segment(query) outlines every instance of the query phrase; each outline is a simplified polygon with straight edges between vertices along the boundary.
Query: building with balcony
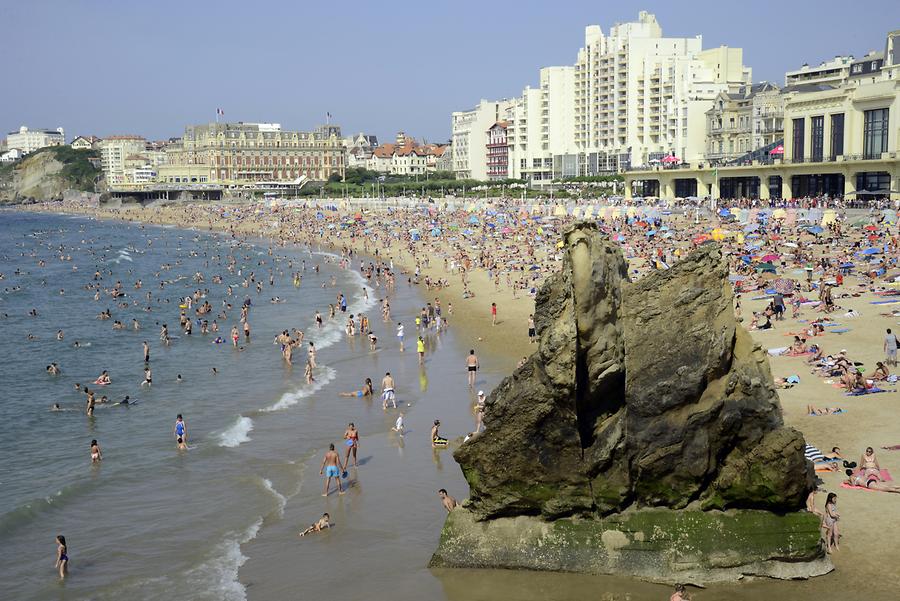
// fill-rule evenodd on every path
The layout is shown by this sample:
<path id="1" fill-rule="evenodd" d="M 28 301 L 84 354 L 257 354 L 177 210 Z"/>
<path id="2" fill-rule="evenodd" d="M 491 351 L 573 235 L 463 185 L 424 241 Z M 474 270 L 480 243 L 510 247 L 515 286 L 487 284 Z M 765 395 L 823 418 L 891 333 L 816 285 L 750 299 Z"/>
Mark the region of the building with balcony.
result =
<path id="1" fill-rule="evenodd" d="M 751 71 L 742 64 L 742 49 L 723 47 L 703 51 L 701 35 L 691 38 L 665 38 L 654 15 L 641 11 L 636 22 L 614 25 L 606 37 L 598 25 L 586 27 L 584 47 L 579 51 L 575 69 L 575 141 L 580 157 L 579 174 L 585 175 L 603 172 L 603 166 L 627 167 L 651 162 L 673 154 L 683 160 L 699 159 L 705 155 L 706 111 L 721 92 L 736 92 L 751 82 Z"/>
<path id="2" fill-rule="evenodd" d="M 101 166 L 107 185 L 111 187 L 127 184 L 126 173 L 126 158 L 135 155 L 139 155 L 146 150 L 146 141 L 143 137 L 134 135 L 117 135 L 108 137 L 99 142 Z"/>
<path id="3" fill-rule="evenodd" d="M 767 82 L 752 85 L 748 85 L 736 92 L 721 92 L 713 102 L 712 106 L 706 113 L 706 160 L 714 164 L 725 164 L 741 159 L 750 153 L 783 137 L 783 110 L 780 91 L 777 85 Z"/>
<path id="4" fill-rule="evenodd" d="M 324 181 L 334 174 L 345 175 L 346 153 L 339 127 L 333 125 L 323 126 L 313 132 L 284 131 L 278 123 L 239 123 L 215 123 L 187 126 L 182 137 L 166 146 L 166 163 L 158 167 L 158 178 L 161 183 L 190 184 L 245 185 L 261 182 L 297 181 L 301 178 Z"/>
<path id="5" fill-rule="evenodd" d="M 815 67 L 805 63 L 798 69 L 786 72 L 785 77 L 785 87 L 804 84 L 840 85 L 848 78 L 850 71 L 850 66 L 854 59 L 854 56 L 843 56 L 839 55 L 828 61 L 824 61 Z"/>
<path id="6" fill-rule="evenodd" d="M 453 112 L 451 116 L 451 136 L 453 151 L 453 171 L 458 179 L 466 179 L 487 180 L 487 148 L 484 141 L 485 132 L 495 123 L 503 119 L 507 112 L 514 104 L 514 100 L 505 99 L 498 101 L 481 100 L 474 108 L 464 111 Z"/>
<path id="7" fill-rule="evenodd" d="M 509 175 L 509 167 L 508 163 L 509 151 L 507 144 L 507 129 L 508 125 L 506 121 L 498 121 L 487 130 L 486 152 L 487 162 L 486 168 L 488 180 L 500 180 L 507 179 Z"/>
<path id="8" fill-rule="evenodd" d="M 899 50 L 900 30 L 889 33 L 884 53 L 870 55 L 865 66 L 853 73 L 852 62 L 846 80 L 838 86 L 819 83 L 794 84 L 783 89 L 784 158 L 716 168 L 690 166 L 685 169 L 656 169 L 633 170 L 625 174 L 627 197 L 637 192 L 668 198 L 679 196 L 710 196 L 714 198 L 778 198 L 829 197 L 890 198 L 900 201 L 900 54 Z"/>
<path id="9" fill-rule="evenodd" d="M 65 139 L 64 130 L 61 126 L 55 129 L 44 128 L 38 129 L 30 129 L 25 126 L 21 126 L 18 131 L 8 133 L 6 140 L 6 149 L 11 150 L 16 149 L 20 151 L 24 154 L 28 154 L 42 148 L 50 146 L 60 146 L 65 144 Z"/>

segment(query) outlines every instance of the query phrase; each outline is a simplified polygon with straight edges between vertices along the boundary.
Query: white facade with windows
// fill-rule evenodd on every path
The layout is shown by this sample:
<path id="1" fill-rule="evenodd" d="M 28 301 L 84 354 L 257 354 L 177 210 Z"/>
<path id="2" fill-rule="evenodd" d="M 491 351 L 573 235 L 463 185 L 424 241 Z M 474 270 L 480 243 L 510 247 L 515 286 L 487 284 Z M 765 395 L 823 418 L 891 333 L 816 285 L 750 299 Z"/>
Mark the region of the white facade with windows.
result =
<path id="1" fill-rule="evenodd" d="M 690 161 L 704 156 L 706 113 L 718 93 L 732 91 L 750 83 L 751 71 L 742 65 L 742 49 L 723 47 L 703 51 L 701 35 L 691 38 L 665 38 L 654 15 L 641 11 L 637 22 L 615 25 L 606 37 L 598 26 L 586 27 L 585 46 L 580 50 L 576 67 L 575 141 L 582 155 L 615 156 L 620 164 L 644 164 L 668 154 Z M 592 162 L 586 161 L 588 173 Z"/>
<path id="2" fill-rule="evenodd" d="M 101 166 L 108 186 L 120 185 L 126 183 L 126 158 L 132 155 L 144 153 L 146 141 L 143 137 L 125 135 L 123 136 L 111 136 L 102 140 L 99 145 L 100 150 Z"/>
<path id="3" fill-rule="evenodd" d="M 32 130 L 25 126 L 21 126 L 18 131 L 8 133 L 6 144 L 7 149 L 17 149 L 27 154 L 48 146 L 59 146 L 65 143 L 64 129 L 61 127 L 54 129 L 40 129 Z"/>
<path id="4" fill-rule="evenodd" d="M 470 110 L 454 112 L 451 116 L 452 145 L 453 149 L 453 171 L 458 179 L 467 179 L 486 180 L 488 176 L 487 165 L 487 148 L 485 142 L 485 135 L 488 129 L 498 121 L 503 120 L 507 110 L 513 106 L 516 101 L 505 99 L 498 101 L 481 100 L 476 107 Z"/>

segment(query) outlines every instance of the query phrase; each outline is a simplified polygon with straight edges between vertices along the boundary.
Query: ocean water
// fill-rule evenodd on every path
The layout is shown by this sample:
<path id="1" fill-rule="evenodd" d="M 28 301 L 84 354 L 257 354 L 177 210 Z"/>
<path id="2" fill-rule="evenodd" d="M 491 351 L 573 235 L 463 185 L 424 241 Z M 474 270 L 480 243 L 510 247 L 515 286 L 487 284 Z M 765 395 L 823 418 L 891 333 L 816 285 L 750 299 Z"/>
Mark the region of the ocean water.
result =
<path id="1" fill-rule="evenodd" d="M 0 377 L 5 395 L 0 407 L 0 513 L 0 599 L 246 599 L 249 592 L 238 571 L 253 554 L 246 548 L 283 528 L 292 534 L 288 544 L 299 545 L 295 531 L 318 518 L 328 504 L 346 501 L 320 498 L 319 462 L 329 442 L 339 443 L 346 422 L 355 421 L 363 436 L 362 451 L 374 434 L 385 446 L 397 411 L 383 412 L 379 402 L 339 397 L 338 392 L 359 389 L 367 376 L 377 385 L 386 370 L 394 372 L 409 424 L 427 386 L 427 374 L 415 364 L 412 318 L 421 303 L 417 291 L 403 283 L 390 300 L 395 314 L 384 324 L 378 303 L 385 290 L 366 289 L 355 259 L 351 269 L 340 269 L 334 256 L 318 249 L 269 248 L 265 242 L 240 243 L 223 234 L 105 222 L 76 217 L 2 213 L 0 309 L 5 340 L 0 347 Z M 216 317 L 225 299 L 234 305 L 225 319 L 218 319 L 220 335 L 227 339 L 244 297 L 251 297 L 251 342 L 240 351 L 212 341 L 215 334 L 185 336 L 178 330 L 179 300 L 197 289 L 204 290 Z M 328 306 L 341 291 L 349 298 L 349 313 L 367 312 L 380 345 L 374 352 L 365 339 L 345 335 L 343 316 L 328 320 Z M 294 367 L 286 366 L 273 339 L 279 331 L 297 327 L 307 334 L 303 345 L 294 353 Z M 138 403 L 129 407 L 98 404 L 93 417 L 85 416 L 85 396 L 74 388 L 77 382 L 116 402 L 128 395 Z M 67 536 L 71 575 L 61 584 L 53 571 L 56 534 Z M 466 401 L 441 418 L 459 434 L 472 427 Z M 308 340 L 316 342 L 318 364 L 313 385 L 307 385 L 303 374 Z M 185 416 L 190 450 L 178 452 L 172 431 L 178 412 Z M 151 345 L 152 388 L 142 387 L 144 340 Z M 110 289 L 119 280 L 127 296 L 117 300 L 84 287 L 95 284 Z M 407 353 L 400 354 L 393 331 L 399 319 L 407 322 Z M 361 487 L 355 469 L 348 479 L 347 504 L 359 502 Z M 265 284 L 261 292 L 240 286 L 251 271 Z M 104 461 L 90 464 L 90 439 L 98 439 Z M 167 323 L 173 341 L 166 347 L 158 337 L 161 323 Z M 429 536 L 436 541 L 441 515 L 436 501 L 428 507 L 438 526 Z M 297 569 L 291 568 L 268 577 L 293 582 Z M 306 262 L 301 287 L 294 287 L 290 275 Z M 102 370 L 109 370 L 111 386 L 92 384 Z M 444 341 L 429 334 L 429 352 L 439 353 Z M 429 413 L 416 434 L 426 443 Z M 55 361 L 62 374 L 49 376 L 44 369 Z M 321 311 L 326 326 L 315 328 L 315 310 Z M 360 473 L 373 458 L 361 452 Z M 269 564 L 265 545 L 260 547 L 260 563 Z M 111 320 L 96 319 L 105 308 L 112 312 Z M 127 329 L 113 330 L 113 320 L 122 320 Z M 274 555 L 289 552 L 275 542 Z M 226 270 L 228 256 L 234 259 L 234 271 Z M 140 321 L 140 331 L 131 330 L 132 319 Z M 456 487 L 462 478 L 454 469 Z M 284 303 L 269 303 L 277 295 Z"/>

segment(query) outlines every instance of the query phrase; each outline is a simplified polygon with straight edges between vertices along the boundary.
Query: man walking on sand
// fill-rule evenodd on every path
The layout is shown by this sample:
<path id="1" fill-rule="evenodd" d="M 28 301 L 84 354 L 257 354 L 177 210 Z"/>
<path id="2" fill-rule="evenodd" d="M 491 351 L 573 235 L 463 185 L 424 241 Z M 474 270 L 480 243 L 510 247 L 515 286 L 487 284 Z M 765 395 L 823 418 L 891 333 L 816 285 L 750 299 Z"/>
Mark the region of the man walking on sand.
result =
<path id="1" fill-rule="evenodd" d="M 886 363 L 891 366 L 897 367 L 897 356 L 898 344 L 900 344 L 896 335 L 892 333 L 892 329 L 888 328 L 886 334 L 883 346 L 886 358 Z"/>
<path id="2" fill-rule="evenodd" d="M 320 471 L 320 475 L 324 475 L 326 479 L 322 496 L 327 497 L 329 493 L 330 484 L 332 479 L 336 481 L 340 495 L 344 494 L 341 482 L 341 474 L 342 470 L 339 455 L 336 453 L 334 443 L 329 444 L 329 450 L 325 453 Z"/>

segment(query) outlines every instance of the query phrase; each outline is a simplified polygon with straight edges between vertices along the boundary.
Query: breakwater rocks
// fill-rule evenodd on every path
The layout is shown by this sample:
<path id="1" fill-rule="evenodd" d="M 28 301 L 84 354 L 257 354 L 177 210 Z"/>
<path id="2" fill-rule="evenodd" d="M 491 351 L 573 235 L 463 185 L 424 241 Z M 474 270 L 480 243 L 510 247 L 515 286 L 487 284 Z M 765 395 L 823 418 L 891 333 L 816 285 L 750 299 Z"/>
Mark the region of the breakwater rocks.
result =
<path id="1" fill-rule="evenodd" d="M 677 580 L 688 574 L 697 582 L 729 579 L 745 574 L 798 577 L 820 574 L 831 566 L 819 547 L 818 521 L 801 510 L 814 482 L 813 468 L 805 459 L 802 434 L 784 426 L 766 355 L 735 322 L 727 267 L 716 245 L 705 245 L 668 270 L 656 272 L 635 283 L 629 282 L 624 257 L 592 224 L 579 224 L 565 233 L 563 269 L 547 281 L 537 296 L 535 318 L 540 338 L 537 352 L 492 392 L 487 401 L 484 432 L 462 445 L 454 454 L 470 486 L 470 499 L 449 517 L 432 565 L 523 568 L 633 574 L 645 578 Z M 773 568 L 783 562 L 790 570 Z"/>

